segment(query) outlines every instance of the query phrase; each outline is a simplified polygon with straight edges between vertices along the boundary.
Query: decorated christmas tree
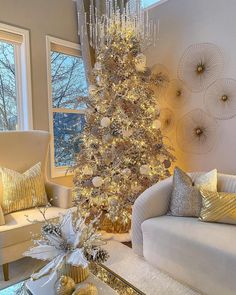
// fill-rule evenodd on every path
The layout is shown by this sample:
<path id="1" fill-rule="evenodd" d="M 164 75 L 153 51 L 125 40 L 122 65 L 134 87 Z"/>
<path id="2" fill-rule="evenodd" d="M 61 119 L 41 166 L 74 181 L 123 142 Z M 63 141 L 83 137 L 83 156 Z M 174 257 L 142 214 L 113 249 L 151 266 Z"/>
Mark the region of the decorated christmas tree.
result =
<path id="1" fill-rule="evenodd" d="M 147 188 L 170 175 L 169 170 L 174 159 L 170 147 L 165 145 L 161 131 L 160 112 L 158 102 L 158 97 L 155 93 L 162 87 L 166 87 L 167 78 L 160 73 L 154 74 L 146 67 L 146 58 L 142 51 L 143 38 L 131 18 L 122 18 L 120 11 L 114 11 L 106 21 L 107 25 L 100 37 L 100 44 L 97 49 L 96 60 L 93 72 L 94 82 L 89 87 L 89 97 L 86 102 L 88 109 L 85 128 L 80 138 L 81 144 L 81 150 L 77 157 L 74 178 L 76 198 L 84 212 L 103 212 L 103 219 L 101 227 L 111 231 L 124 232 L 128 230 L 130 226 L 132 205 L 138 196 Z"/>

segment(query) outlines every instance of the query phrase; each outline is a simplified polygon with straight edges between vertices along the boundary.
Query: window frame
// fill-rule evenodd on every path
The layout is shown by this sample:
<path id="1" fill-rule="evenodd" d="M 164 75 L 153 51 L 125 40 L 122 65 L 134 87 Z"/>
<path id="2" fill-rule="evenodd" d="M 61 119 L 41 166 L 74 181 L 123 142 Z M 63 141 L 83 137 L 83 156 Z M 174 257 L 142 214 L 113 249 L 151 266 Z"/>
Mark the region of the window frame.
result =
<path id="1" fill-rule="evenodd" d="M 80 110 L 65 108 L 54 108 L 53 105 L 52 91 L 51 74 L 51 45 L 52 43 L 63 46 L 71 48 L 79 51 L 81 55 L 77 55 L 83 58 L 80 45 L 72 42 L 57 38 L 47 35 L 46 38 L 47 63 L 47 71 L 48 93 L 48 99 L 49 121 L 49 131 L 51 135 L 50 144 L 50 163 L 51 177 L 54 178 L 72 175 L 72 173 L 68 171 L 68 166 L 56 167 L 55 164 L 55 155 L 54 138 L 54 134 L 53 117 L 54 113 L 65 113 L 82 114 L 86 114 L 86 110 Z M 87 80 L 87 75 L 86 78 Z"/>
<path id="2" fill-rule="evenodd" d="M 30 43 L 30 36 L 28 30 L 9 25 L 0 22 L 0 30 L 10 33 L 16 34 L 22 36 L 22 43 L 17 44 L 17 45 L 3 40 L 3 42 L 9 43 L 14 45 L 15 61 L 16 77 L 16 84 L 17 106 L 17 119 L 18 123 L 17 130 L 32 130 L 33 128 L 32 98 L 31 74 Z"/>
<path id="3" fill-rule="evenodd" d="M 153 8 L 164 3 L 165 2 L 169 1 L 167 0 L 161 0 L 156 3 L 154 3 L 146 7 L 144 7 L 144 10 L 148 10 Z"/>

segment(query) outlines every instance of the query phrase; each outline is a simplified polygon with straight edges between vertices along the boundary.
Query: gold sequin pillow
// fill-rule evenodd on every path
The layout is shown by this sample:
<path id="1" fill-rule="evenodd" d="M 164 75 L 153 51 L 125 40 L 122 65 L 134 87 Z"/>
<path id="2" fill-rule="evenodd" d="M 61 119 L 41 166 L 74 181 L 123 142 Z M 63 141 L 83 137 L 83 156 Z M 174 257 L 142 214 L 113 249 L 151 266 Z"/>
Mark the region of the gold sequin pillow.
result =
<path id="1" fill-rule="evenodd" d="M 41 169 L 41 163 L 39 163 L 34 166 L 22 174 L 13 170 L 5 168 L 0 168 L 2 179 L 2 184 L 3 188 L 2 195 L 2 204 L 1 204 L 4 214 L 7 214 L 13 212 L 30 208 L 37 206 L 43 206 L 47 204 L 47 199 L 44 182 L 44 178 Z"/>
<path id="2" fill-rule="evenodd" d="M 202 197 L 202 207 L 199 219 L 202 221 L 209 222 L 216 222 L 221 223 L 236 224 L 236 193 L 216 192 L 209 191 L 202 189 L 200 190 Z"/>

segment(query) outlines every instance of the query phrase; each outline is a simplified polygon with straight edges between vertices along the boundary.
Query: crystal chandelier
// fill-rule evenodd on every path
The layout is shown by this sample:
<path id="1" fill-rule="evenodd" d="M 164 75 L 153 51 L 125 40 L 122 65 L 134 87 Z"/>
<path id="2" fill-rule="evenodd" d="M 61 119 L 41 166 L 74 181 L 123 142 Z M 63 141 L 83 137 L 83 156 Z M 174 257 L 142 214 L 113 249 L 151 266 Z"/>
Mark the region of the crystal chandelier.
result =
<path id="1" fill-rule="evenodd" d="M 89 20 L 85 14 L 85 22 L 88 26 L 88 30 L 90 46 L 94 48 L 96 51 L 103 46 L 109 46 L 109 43 L 112 41 L 110 32 L 116 30 L 125 35 L 130 33 L 135 35 L 138 40 L 140 40 L 141 46 L 143 51 L 151 45 L 156 46 L 157 36 L 159 32 L 159 23 L 149 19 L 149 11 L 141 8 L 140 0 L 132 0 L 125 4 L 124 5 L 124 0 L 121 0 L 119 6 L 117 0 L 105 0 L 105 13 L 101 15 L 98 10 L 94 5 L 93 0 L 90 0 L 90 7 Z"/>

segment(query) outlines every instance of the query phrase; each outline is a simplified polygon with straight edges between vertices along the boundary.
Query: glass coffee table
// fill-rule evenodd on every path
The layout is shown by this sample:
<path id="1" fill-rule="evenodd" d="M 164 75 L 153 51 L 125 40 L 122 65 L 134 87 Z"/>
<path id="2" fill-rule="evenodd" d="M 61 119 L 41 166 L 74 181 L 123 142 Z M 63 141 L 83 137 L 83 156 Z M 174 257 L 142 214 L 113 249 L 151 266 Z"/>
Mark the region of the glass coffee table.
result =
<path id="1" fill-rule="evenodd" d="M 102 264 L 92 264 L 90 267 L 90 274 L 88 278 L 84 283 L 91 283 L 96 286 L 98 291 L 98 295 L 114 295 L 118 294 L 123 295 L 146 295 L 143 292 L 128 282 L 123 278 L 114 272 L 106 266 Z M 56 294 L 55 289 L 50 286 L 48 287 L 46 286 L 41 289 L 42 282 L 34 281 L 34 285 L 32 285 L 32 281 L 28 279 L 8 287 L 0 291 L 0 295 L 26 294 L 33 295 L 48 294 L 46 295 Z M 36 282 L 39 282 L 40 286 L 37 287 Z M 56 284 L 52 282 L 52 286 Z M 22 293 L 18 292 L 22 289 Z M 25 292 L 24 294 L 23 289 Z M 43 278 L 45 280 L 47 279 Z"/>

